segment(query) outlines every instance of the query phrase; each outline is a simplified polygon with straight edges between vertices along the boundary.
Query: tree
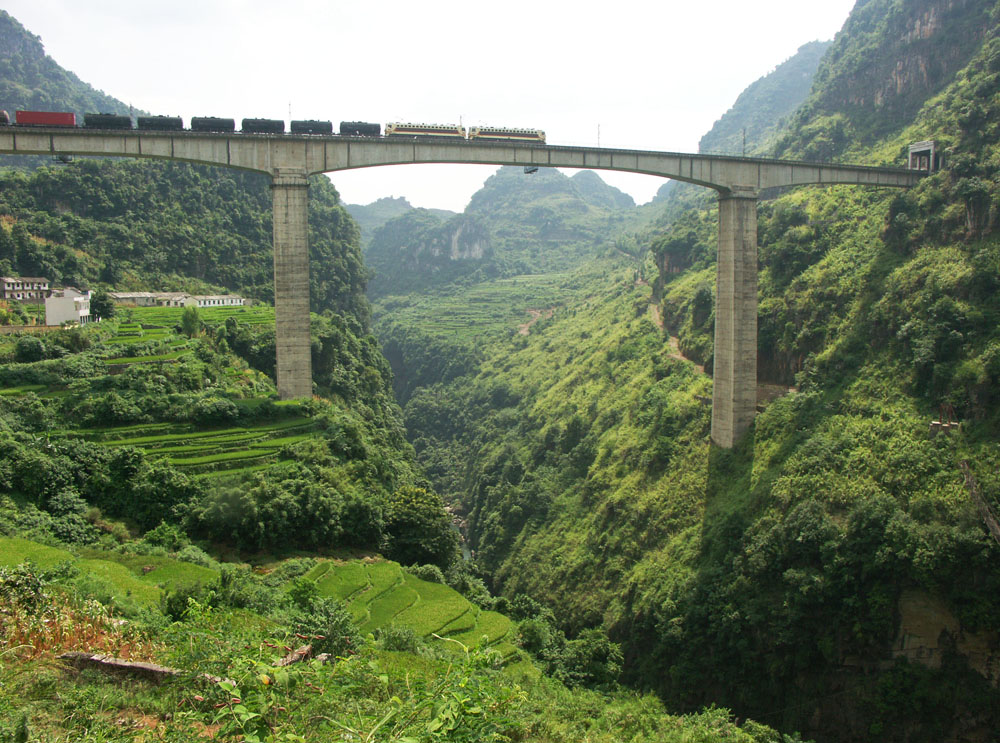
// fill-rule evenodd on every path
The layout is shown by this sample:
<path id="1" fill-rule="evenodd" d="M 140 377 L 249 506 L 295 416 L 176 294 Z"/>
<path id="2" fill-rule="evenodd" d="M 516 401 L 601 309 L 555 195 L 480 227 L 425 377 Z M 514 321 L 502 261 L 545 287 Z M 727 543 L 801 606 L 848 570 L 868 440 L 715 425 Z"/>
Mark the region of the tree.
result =
<path id="1" fill-rule="evenodd" d="M 439 495 L 423 488 L 404 486 L 395 491 L 390 499 L 386 528 L 388 535 L 388 553 L 390 557 L 405 565 L 430 563 L 446 569 L 457 554 L 458 538 L 452 527 L 450 518 Z"/>
<path id="2" fill-rule="evenodd" d="M 98 319 L 111 319 L 115 313 L 115 306 L 113 300 L 107 291 L 99 290 L 92 294 L 90 301 L 90 309 L 93 316 Z"/>
<path id="3" fill-rule="evenodd" d="M 181 322 L 181 329 L 184 334 L 191 338 L 198 334 L 202 326 L 198 309 L 194 306 L 190 306 L 185 309 L 182 315 Z"/>

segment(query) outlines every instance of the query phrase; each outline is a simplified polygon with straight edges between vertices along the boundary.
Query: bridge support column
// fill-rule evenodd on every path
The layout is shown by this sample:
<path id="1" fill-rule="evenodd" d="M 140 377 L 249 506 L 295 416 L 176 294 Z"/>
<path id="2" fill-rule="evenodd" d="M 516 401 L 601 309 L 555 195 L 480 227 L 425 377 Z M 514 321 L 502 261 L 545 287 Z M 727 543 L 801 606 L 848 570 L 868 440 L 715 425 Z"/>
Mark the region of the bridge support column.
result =
<path id="1" fill-rule="evenodd" d="M 274 280 L 274 296 L 276 320 L 276 373 L 279 396 L 281 400 L 312 396 L 310 321 L 309 249 L 308 244 L 308 180 L 305 170 L 277 169 L 272 177 Z"/>
<path id="2" fill-rule="evenodd" d="M 750 188 L 733 187 L 719 196 L 718 256 L 713 379 L 712 440 L 722 448 L 732 448 L 748 430 L 753 421 L 756 410 L 757 362 L 757 191 Z"/>

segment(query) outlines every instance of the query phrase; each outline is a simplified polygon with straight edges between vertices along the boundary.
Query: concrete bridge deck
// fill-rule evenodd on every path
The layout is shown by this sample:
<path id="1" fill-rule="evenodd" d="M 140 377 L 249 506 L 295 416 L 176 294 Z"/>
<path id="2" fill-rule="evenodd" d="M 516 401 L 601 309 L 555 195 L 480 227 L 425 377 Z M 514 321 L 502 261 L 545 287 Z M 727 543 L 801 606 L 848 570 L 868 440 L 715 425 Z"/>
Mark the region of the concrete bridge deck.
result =
<path id="1" fill-rule="evenodd" d="M 374 166 L 422 163 L 518 165 L 614 170 L 666 177 L 720 190 L 738 186 L 756 189 L 811 184 L 842 184 L 905 187 L 915 185 L 921 174 L 913 170 L 837 164 L 826 164 L 730 156 L 474 140 L 423 139 L 310 135 L 221 134 L 184 132 L 121 131 L 10 127 L 0 130 L 0 154 L 51 155 L 77 155 L 169 159 L 243 169 L 275 175 L 279 171 L 313 174 Z"/>
<path id="2" fill-rule="evenodd" d="M 760 190 L 812 184 L 912 187 L 926 174 L 920 171 L 840 164 L 824 164 L 757 158 L 458 139 L 285 135 L 0 127 L 0 154 L 61 156 L 68 155 L 167 159 L 267 173 L 272 178 L 277 365 L 277 386 L 282 400 L 312 394 L 309 324 L 308 176 L 374 166 L 426 163 L 459 163 L 596 169 L 640 173 L 688 182 L 717 190 L 719 197 L 719 239 L 716 304 L 712 438 L 719 446 L 731 448 L 751 426 L 755 412 L 757 346 L 757 200 Z"/>

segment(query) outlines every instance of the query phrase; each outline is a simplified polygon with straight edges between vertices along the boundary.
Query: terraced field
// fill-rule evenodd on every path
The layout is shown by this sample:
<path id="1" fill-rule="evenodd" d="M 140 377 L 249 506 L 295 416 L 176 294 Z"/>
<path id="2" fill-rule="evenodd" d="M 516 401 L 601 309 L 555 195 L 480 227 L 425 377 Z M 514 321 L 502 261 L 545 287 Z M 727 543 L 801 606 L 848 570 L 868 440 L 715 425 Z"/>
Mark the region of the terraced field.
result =
<path id="1" fill-rule="evenodd" d="M 259 304 L 247 307 L 219 307 L 199 308 L 198 312 L 203 325 L 214 326 L 224 323 L 228 317 L 235 317 L 239 323 L 250 325 L 265 325 L 274 323 L 274 307 Z M 143 332 L 161 329 L 171 329 L 180 324 L 182 315 L 186 308 L 178 307 L 134 307 L 121 310 L 121 317 L 129 324 L 142 326 Z"/>
<path id="2" fill-rule="evenodd" d="M 304 577 L 316 582 L 320 594 L 343 600 L 363 632 L 370 632 L 390 624 L 409 628 L 422 637 L 451 647 L 454 639 L 466 646 L 476 645 L 485 635 L 487 644 L 501 653 L 505 661 L 517 660 L 518 650 L 513 643 L 513 623 L 503 614 L 481 610 L 448 586 L 421 580 L 404 571 L 397 562 L 385 561 L 356 561 L 342 562 L 329 560 L 318 563 Z M 46 546 L 22 538 L 0 537 L 0 567 L 8 567 L 29 561 L 45 571 L 63 563 L 71 563 L 81 574 L 99 582 L 118 600 L 128 600 L 144 606 L 156 607 L 164 591 L 195 583 L 210 584 L 219 576 L 214 570 L 166 557 L 128 555 L 85 548 L 76 554 L 64 549 Z"/>
<path id="3" fill-rule="evenodd" d="M 507 661 L 518 653 L 513 642 L 513 624 L 507 617 L 495 612 L 481 610 L 448 586 L 421 580 L 406 572 L 395 562 L 355 562 L 339 563 L 327 560 L 315 566 L 305 577 L 316 581 L 321 594 L 344 600 L 363 632 L 369 632 L 391 624 L 412 628 L 419 636 L 445 643 L 456 640 L 467 646 L 476 645 L 485 635 L 487 644 L 498 650 Z"/>
<path id="4" fill-rule="evenodd" d="M 174 590 L 180 586 L 199 582 L 205 584 L 215 580 L 217 573 L 210 569 L 166 557 L 132 556 L 86 549 L 78 556 L 66 550 L 39 544 L 25 539 L 10 537 L 0 537 L 0 567 L 9 567 L 28 561 L 43 570 L 49 570 L 62 563 L 69 563 L 84 577 L 104 585 L 108 593 L 118 601 L 127 600 L 146 607 L 157 607 L 164 590 Z"/>
<path id="5" fill-rule="evenodd" d="M 571 273 L 554 273 L 550 274 L 527 275 L 481 283 L 462 289 L 450 288 L 448 292 L 383 298 L 373 304 L 373 313 L 377 320 L 384 317 L 407 327 L 417 327 L 429 334 L 461 339 L 508 331 L 529 320 L 529 309 L 541 310 L 563 305 L 571 294 L 577 281 L 576 275 Z"/>
<path id="6" fill-rule="evenodd" d="M 235 477 L 269 466 L 278 460 L 283 449 L 303 442 L 317 435 L 317 424 L 310 418 L 297 415 L 291 408 L 289 417 L 253 426 L 229 427 L 206 429 L 190 424 L 155 423 L 73 432 L 66 435 L 96 442 L 109 447 L 130 446 L 140 448 L 150 457 L 164 458 L 175 467 L 198 477 Z"/>

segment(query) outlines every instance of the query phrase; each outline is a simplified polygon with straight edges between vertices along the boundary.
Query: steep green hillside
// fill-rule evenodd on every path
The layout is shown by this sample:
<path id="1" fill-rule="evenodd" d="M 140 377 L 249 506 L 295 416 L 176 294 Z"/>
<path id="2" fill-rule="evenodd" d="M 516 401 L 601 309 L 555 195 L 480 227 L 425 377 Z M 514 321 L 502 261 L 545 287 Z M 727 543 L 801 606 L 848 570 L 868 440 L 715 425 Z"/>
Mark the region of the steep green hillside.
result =
<path id="1" fill-rule="evenodd" d="M 939 0 L 866 0 L 859 2 L 835 40 L 815 78 L 813 90 L 794 118 L 793 125 L 776 147 L 777 156 L 829 160 L 858 152 L 909 124 L 930 98 L 951 85 L 955 76 L 976 56 L 998 22 L 994 3 L 977 0 L 956 0 L 944 3 Z M 980 96 L 983 103 L 994 95 L 987 86 Z"/>
<path id="2" fill-rule="evenodd" d="M 14 18 L 5 11 L 0 10 L 0 108 L 12 113 L 20 109 L 49 111 L 54 110 L 75 112 L 79 117 L 88 112 L 131 113 L 128 106 L 81 81 L 77 76 L 61 67 L 44 52 L 40 38 L 30 33 Z"/>
<path id="3" fill-rule="evenodd" d="M 366 250 L 372 238 L 374 231 L 391 219 L 401 216 L 414 209 L 404 197 L 384 197 L 366 205 L 344 204 L 345 208 L 360 228 L 362 249 Z M 444 220 L 455 216 L 454 212 L 437 209 L 429 209 L 428 211 Z"/>
<path id="4" fill-rule="evenodd" d="M 464 508 L 477 558 L 505 596 L 525 592 L 551 606 L 570 634 L 602 624 L 624 645 L 627 677 L 655 690 L 677 710 L 718 702 L 784 730 L 796 730 L 822 741 L 989 740 L 1000 724 L 994 675 L 1000 611 L 1000 546 L 991 538 L 959 465 L 967 460 L 985 503 L 1000 511 L 997 404 L 1000 251 L 998 181 L 1000 162 L 1000 50 L 995 3 L 860 2 L 818 74 L 812 96 L 782 140 L 785 155 L 900 164 L 911 141 L 933 138 L 949 149 L 949 166 L 908 193 L 842 187 L 797 189 L 760 205 L 760 380 L 783 385 L 787 394 L 764 408 L 746 442 L 731 453 L 708 444 L 711 379 L 673 351 L 655 325 L 660 316 L 684 353 L 711 366 L 716 215 L 711 207 L 679 214 L 648 242 L 660 272 L 656 294 L 640 284 L 626 259 L 526 336 L 491 343 L 473 374 L 412 393 L 404 411 L 419 458 L 444 493 Z M 943 403 L 963 422 L 959 431 L 934 434 Z M 831 91 L 847 91 L 843 111 Z M 843 141 L 828 135 L 840 120 Z"/>
<path id="5" fill-rule="evenodd" d="M 831 45 L 829 41 L 814 41 L 800 47 L 794 56 L 777 66 L 772 72 L 753 83 L 740 95 L 731 107 L 699 141 L 699 152 L 740 155 L 744 153 L 744 142 L 747 154 L 770 152 L 773 137 L 787 124 L 787 119 L 809 95 L 817 69 Z"/>
<path id="6" fill-rule="evenodd" d="M 634 205 L 631 197 L 610 186 L 592 171 L 582 171 L 569 178 L 556 170 L 545 168 L 527 175 L 522 168 L 506 167 L 499 169 L 472 198 L 465 212 L 446 221 L 430 210 L 414 210 L 388 221 L 375 231 L 366 253 L 366 261 L 375 273 L 369 292 L 371 298 L 440 289 L 456 282 L 466 285 L 500 277 L 563 271 L 602 251 L 608 232 L 620 229 L 633 218 L 627 209 Z"/>
<path id="7" fill-rule="evenodd" d="M 356 322 L 316 316 L 313 322 L 313 366 L 318 397 L 310 401 L 277 402 L 273 382 L 274 347 L 273 312 L 260 323 L 260 310 L 211 311 L 200 318 L 205 330 L 181 333 L 183 308 L 118 310 L 124 318 L 45 334 L 4 336 L 0 344 L 0 447 L 4 451 L 0 492 L 12 495 L 24 510 L 13 522 L 53 540 L 89 544 L 125 528 L 99 525 L 106 519 L 121 520 L 140 534 L 166 520 L 219 545 L 245 550 L 333 549 L 348 546 L 392 552 L 393 539 L 409 538 L 411 526 L 394 526 L 393 505 L 403 487 L 418 481 L 392 395 L 388 365 L 371 338 L 359 340 Z M 444 524 L 424 524 L 428 535 L 441 532 L 453 550 L 448 519 L 437 502 L 436 511 Z M 423 560 L 447 563 L 452 555 L 428 549 Z"/>
<path id="8" fill-rule="evenodd" d="M 13 170 L 0 171 L 0 271 L 5 275 L 45 276 L 55 285 L 105 285 L 112 288 L 153 290 L 225 288 L 267 301 L 273 297 L 271 199 L 266 176 L 226 169 L 162 162 L 78 160 L 67 166 L 45 167 L 29 173 Z M 358 245 L 358 230 L 339 203 L 339 196 L 327 178 L 317 177 L 311 182 L 309 214 L 312 306 L 315 311 L 331 310 L 354 315 L 365 325 L 369 309 L 364 296 L 366 277 Z"/>

